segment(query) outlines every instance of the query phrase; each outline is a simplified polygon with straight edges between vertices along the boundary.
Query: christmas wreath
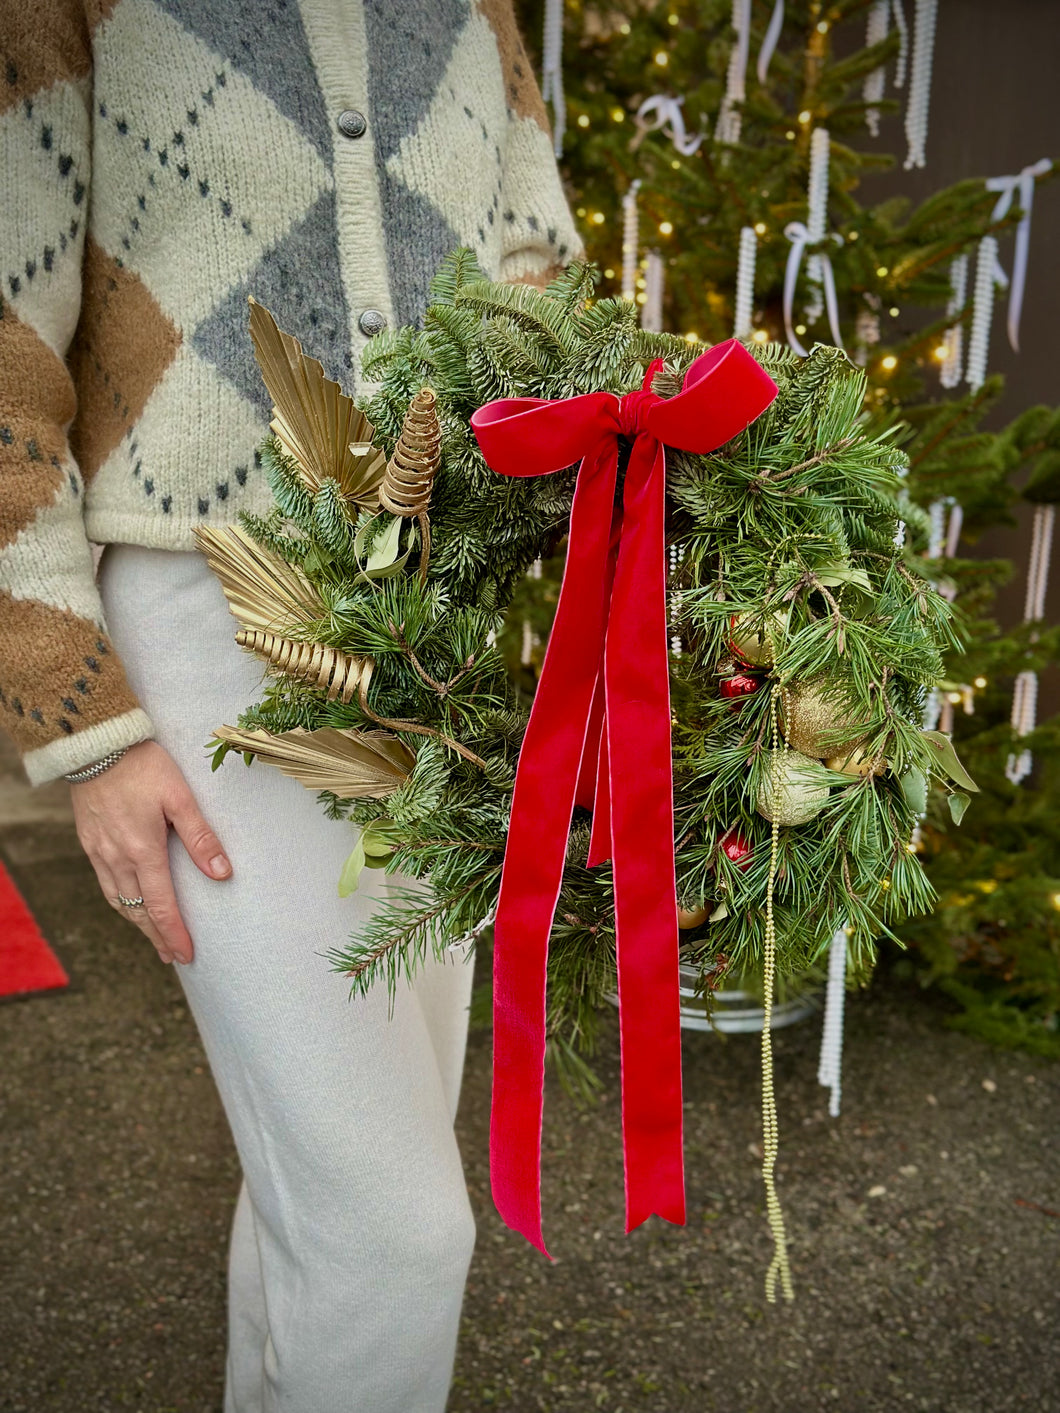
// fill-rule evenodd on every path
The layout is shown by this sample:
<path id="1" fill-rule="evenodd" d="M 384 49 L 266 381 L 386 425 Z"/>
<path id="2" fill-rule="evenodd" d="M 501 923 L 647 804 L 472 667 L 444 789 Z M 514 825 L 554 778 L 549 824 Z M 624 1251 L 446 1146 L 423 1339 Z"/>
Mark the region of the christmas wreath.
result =
<path id="1" fill-rule="evenodd" d="M 327 813 L 361 828 L 339 887 L 352 890 L 361 867 L 380 867 L 411 880 L 330 960 L 359 992 L 409 976 L 422 959 L 494 932 L 493 1191 L 505 1219 L 542 1248 L 538 1172 L 543 1057 L 547 1046 L 571 1067 L 592 1053 L 600 1006 L 619 994 L 628 1226 L 654 1212 L 683 1220 L 677 963 L 693 967 L 706 994 L 725 976 L 760 977 L 768 1011 L 776 979 L 804 973 L 844 926 L 855 976 L 870 967 L 877 939 L 897 920 L 929 909 L 933 893 L 910 844 L 932 779 L 946 789 L 958 819 L 973 788 L 945 735 L 921 729 L 922 710 L 955 637 L 949 607 L 903 549 L 903 522 L 920 513 L 902 499 L 903 455 L 864 412 L 864 375 L 836 348 L 818 345 L 802 360 L 780 346 L 728 343 L 700 353 L 682 338 L 640 330 L 633 303 L 594 297 L 594 267 L 574 264 L 544 290 L 486 282 L 470 250 L 457 250 L 439 269 L 422 325 L 376 336 L 363 356 L 363 377 L 377 389 L 358 406 L 252 301 L 250 331 L 276 414 L 262 454 L 275 508 L 197 535 L 240 623 L 236 641 L 265 660 L 269 679 L 260 703 L 214 734 L 215 767 L 233 749 L 272 764 L 318 790 Z M 510 669 L 521 624 L 510 608 L 534 564 L 566 561 L 548 652 L 533 703 Z M 764 1034 L 767 1185 L 779 1275 L 789 1290 L 771 1171 L 776 1145 L 766 1018 Z"/>

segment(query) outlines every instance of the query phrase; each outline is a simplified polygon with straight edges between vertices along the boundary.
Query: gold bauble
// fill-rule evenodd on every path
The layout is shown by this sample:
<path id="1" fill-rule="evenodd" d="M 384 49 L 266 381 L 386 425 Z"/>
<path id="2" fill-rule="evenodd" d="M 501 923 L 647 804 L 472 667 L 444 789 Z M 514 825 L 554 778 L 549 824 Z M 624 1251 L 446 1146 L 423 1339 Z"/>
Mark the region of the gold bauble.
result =
<path id="1" fill-rule="evenodd" d="M 872 757 L 859 746 L 847 748 L 841 753 L 826 759 L 824 763 L 828 769 L 853 777 L 860 778 L 880 774 L 888 768 L 888 763 L 882 756 Z"/>
<path id="2" fill-rule="evenodd" d="M 817 815 L 829 797 L 829 786 L 819 783 L 813 776 L 813 768 L 819 763 L 795 751 L 778 750 L 766 753 L 756 808 L 766 819 L 781 825 L 796 825 L 808 822 Z"/>
<path id="3" fill-rule="evenodd" d="M 847 756 L 864 742 L 863 725 L 835 692 L 822 683 L 787 688 L 781 696 L 780 722 L 785 738 L 793 749 L 811 758 L 822 759 L 826 750 L 834 757 L 841 749 Z M 826 748 L 822 738 L 848 727 L 852 728 L 849 739 L 838 748 L 833 740 Z"/>
<path id="4" fill-rule="evenodd" d="M 694 909 L 678 908 L 678 927 L 683 930 L 690 930 L 700 926 L 708 919 L 708 909 L 702 906 Z"/>
<path id="5" fill-rule="evenodd" d="M 746 663 L 767 668 L 774 663 L 774 639 L 779 645 L 787 635 L 787 615 L 775 611 L 765 623 L 762 617 L 749 614 L 735 614 L 731 622 L 730 647 Z"/>

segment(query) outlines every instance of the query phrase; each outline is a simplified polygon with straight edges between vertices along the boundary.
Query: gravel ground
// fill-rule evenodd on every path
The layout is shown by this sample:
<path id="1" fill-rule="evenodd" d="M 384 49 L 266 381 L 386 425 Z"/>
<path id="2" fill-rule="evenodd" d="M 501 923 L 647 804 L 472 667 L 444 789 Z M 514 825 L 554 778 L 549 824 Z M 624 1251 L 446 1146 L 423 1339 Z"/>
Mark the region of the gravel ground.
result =
<path id="1" fill-rule="evenodd" d="M 781 1143 L 778 1183 L 791 1238 L 797 1297 L 793 1306 L 766 1304 L 762 1281 L 769 1254 L 760 1183 L 757 1039 L 685 1036 L 687 1227 L 675 1229 L 654 1219 L 628 1238 L 623 1236 L 617 1047 L 613 1024 L 604 1039 L 602 1102 L 585 1111 L 550 1087 L 545 1118 L 545 1230 L 556 1259 L 552 1266 L 500 1223 L 488 1196 L 489 1035 L 472 1035 L 458 1127 L 479 1228 L 449 1413 L 490 1408 L 621 1413 L 803 1413 L 817 1409 L 963 1412 L 1060 1409 L 1058 1306 L 1060 1195 L 1056 1116 L 1060 1071 L 1035 1058 L 998 1053 L 944 1028 L 944 1012 L 935 1000 L 882 976 L 850 1005 L 843 1117 L 830 1121 L 816 1078 L 817 1023 L 799 1025 L 776 1036 Z M 0 852 L 73 979 L 68 990 L 0 1005 L 0 1409 L 29 1413 L 77 1413 L 97 1409 L 220 1413 L 223 1368 L 225 1243 L 239 1176 L 230 1137 L 177 980 L 104 902 L 70 825 L 63 788 L 29 792 L 9 772 L 0 783 Z"/>

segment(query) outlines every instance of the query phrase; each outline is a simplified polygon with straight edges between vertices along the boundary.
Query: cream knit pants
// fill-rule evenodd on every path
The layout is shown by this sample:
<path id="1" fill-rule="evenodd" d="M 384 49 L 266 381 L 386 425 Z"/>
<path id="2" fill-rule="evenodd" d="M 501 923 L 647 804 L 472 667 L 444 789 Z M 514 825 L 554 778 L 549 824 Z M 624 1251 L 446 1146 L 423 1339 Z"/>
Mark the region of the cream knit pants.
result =
<path id="1" fill-rule="evenodd" d="M 133 688 L 156 725 L 156 738 L 176 760 L 234 867 L 228 881 L 209 881 L 192 863 L 173 829 L 169 851 L 177 899 L 195 945 L 195 960 L 177 971 L 197 1024 L 244 1169 L 229 1252 L 229 1332 L 224 1413 L 443 1413 L 450 1382 L 463 1290 L 475 1232 L 453 1128 L 465 1048 L 471 967 L 457 960 L 430 966 L 411 987 L 399 986 L 392 1021 L 385 986 L 359 1001 L 322 955 L 353 932 L 388 886 L 381 871 L 366 871 L 357 894 L 340 900 L 336 880 L 354 839 L 353 826 L 325 819 L 313 792 L 275 770 L 232 754 L 215 773 L 204 746 L 214 728 L 229 723 L 261 693 L 262 665 L 234 645 L 236 623 L 202 554 L 110 544 L 100 560 L 100 585 L 108 626 Z"/>

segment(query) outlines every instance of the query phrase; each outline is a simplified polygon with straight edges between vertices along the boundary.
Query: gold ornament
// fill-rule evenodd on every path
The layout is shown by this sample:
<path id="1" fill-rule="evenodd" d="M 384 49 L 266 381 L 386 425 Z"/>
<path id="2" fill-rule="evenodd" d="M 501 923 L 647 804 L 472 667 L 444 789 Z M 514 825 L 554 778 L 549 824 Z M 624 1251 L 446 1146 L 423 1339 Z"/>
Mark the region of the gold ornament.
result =
<path id="1" fill-rule="evenodd" d="M 812 768 L 818 763 L 795 751 L 775 750 L 767 753 L 756 803 L 757 811 L 768 820 L 779 825 L 797 825 L 807 822 L 815 817 L 828 799 L 830 789 L 812 777 Z"/>
<path id="2" fill-rule="evenodd" d="M 678 907 L 678 927 L 683 930 L 690 930 L 700 926 L 708 919 L 708 911 L 706 907 L 701 906 L 693 909 Z"/>
<path id="3" fill-rule="evenodd" d="M 343 498 L 361 507 L 375 510 L 386 465 L 385 453 L 373 444 L 374 428 L 361 411 L 335 382 L 325 377 L 321 362 L 304 354 L 298 339 L 279 330 L 271 313 L 250 297 L 250 333 L 262 377 L 274 404 L 271 428 L 286 452 L 296 460 L 308 489 L 315 493 L 329 476 L 338 483 Z"/>
<path id="4" fill-rule="evenodd" d="M 862 724 L 834 693 L 820 683 L 786 689 L 782 695 L 781 713 L 783 734 L 792 748 L 811 758 L 823 759 L 826 749 L 833 757 L 838 749 L 833 734 L 851 727 L 850 740 L 843 742 L 842 749 L 848 754 L 855 748 L 861 746 L 864 740 Z M 827 747 L 823 744 L 823 738 L 829 735 L 833 736 Z"/>
<path id="5" fill-rule="evenodd" d="M 259 630 L 240 629 L 236 635 L 236 641 L 242 648 L 265 659 L 282 673 L 307 682 L 318 689 L 327 691 L 327 700 L 331 701 L 338 697 L 345 703 L 349 703 L 362 686 L 367 689 L 374 666 L 373 659 L 352 657 L 336 648 L 313 642 L 300 642 Z"/>
<path id="6" fill-rule="evenodd" d="M 381 731 L 364 732 L 334 728 L 323 728 L 313 731 L 297 728 L 275 735 L 263 729 L 247 730 L 226 725 L 215 732 L 215 737 L 245 752 L 249 752 L 315 791 L 329 790 L 341 798 L 385 798 L 398 789 L 408 777 L 415 762 L 415 753 L 397 737 Z"/>
<path id="7" fill-rule="evenodd" d="M 779 645 L 787 635 L 787 615 L 775 611 L 766 621 L 751 614 L 735 614 L 732 619 L 730 643 L 731 649 L 745 662 L 756 666 L 771 667 L 774 661 L 774 640 Z"/>
<path id="8" fill-rule="evenodd" d="M 441 428 L 436 409 L 436 395 L 432 389 L 424 387 L 415 395 L 405 416 L 402 428 L 379 489 L 379 500 L 382 507 L 398 517 L 416 518 L 421 535 L 420 579 L 425 579 L 430 549 L 430 526 L 427 512 L 434 480 L 441 462 Z"/>
<path id="9" fill-rule="evenodd" d="M 860 745 L 824 760 L 828 769 L 856 778 L 862 778 L 883 773 L 888 767 L 888 762 L 881 756 L 871 757 Z"/>

